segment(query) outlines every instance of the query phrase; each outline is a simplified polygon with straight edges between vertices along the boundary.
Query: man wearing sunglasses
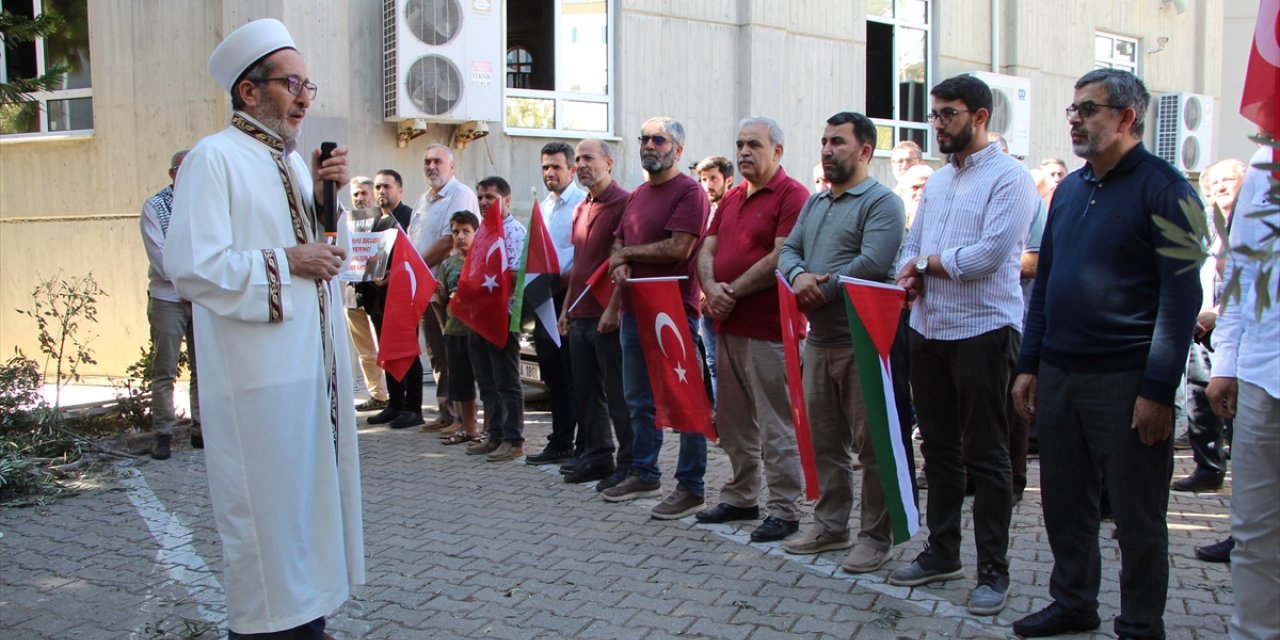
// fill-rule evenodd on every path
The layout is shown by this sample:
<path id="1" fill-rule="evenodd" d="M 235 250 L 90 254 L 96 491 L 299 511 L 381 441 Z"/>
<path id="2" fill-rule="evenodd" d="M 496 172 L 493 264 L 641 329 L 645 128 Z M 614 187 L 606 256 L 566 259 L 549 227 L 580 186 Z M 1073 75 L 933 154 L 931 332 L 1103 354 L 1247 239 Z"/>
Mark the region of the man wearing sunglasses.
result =
<path id="1" fill-rule="evenodd" d="M 1020 262 L 1026 236 L 1040 201 L 1029 172 L 995 142 L 988 142 L 987 131 L 993 100 L 989 86 L 972 76 L 957 76 L 944 81 L 931 90 L 933 110 L 929 115 L 940 149 L 952 156 L 926 183 L 914 222 L 898 257 L 898 282 L 914 300 L 910 321 L 910 378 L 919 423 L 928 488 L 928 544 L 912 563 L 891 573 L 888 582 L 911 587 L 965 576 L 960 559 L 961 521 L 967 476 L 974 482 L 973 530 L 977 549 L 977 585 L 969 595 L 968 611 L 980 615 L 994 615 L 1005 607 L 1009 586 L 1007 553 L 1012 494 L 1005 411 L 1009 380 L 1019 344 L 1024 305 L 1020 283 Z"/>
<path id="2" fill-rule="evenodd" d="M 1172 245 L 1162 236 L 1157 217 L 1188 231 L 1184 203 L 1202 211 L 1195 189 L 1180 172 L 1146 150 L 1141 141 L 1150 96 L 1140 80 L 1127 71 L 1099 69 L 1080 77 L 1067 113 L 1073 151 L 1088 163 L 1058 184 L 1049 212 L 1013 393 L 1015 407 L 1038 422 L 1045 527 L 1055 562 L 1048 587 L 1053 604 L 1014 623 L 1014 631 L 1029 638 L 1096 629 L 1101 567 L 1098 542 L 1100 494 L 1106 489 L 1116 523 L 1121 555 L 1121 610 L 1113 629 L 1120 638 L 1162 638 L 1169 570 L 1166 515 L 1172 464 L 1173 401 L 1194 331 L 1202 297 L 1197 271 L 1190 262 L 1161 255 L 1158 248 Z"/>
<path id="3" fill-rule="evenodd" d="M 181 296 L 192 301 L 199 362 L 208 483 L 226 567 L 224 579 L 231 637 L 318 639 L 324 637 L 325 617 L 349 597 L 349 585 L 364 582 L 359 464 L 348 340 L 342 296 L 335 279 L 345 262 L 347 249 L 325 242 L 315 201 L 326 179 L 345 185 L 349 178 L 347 148 L 339 147 L 321 163 L 319 148 L 311 152 L 310 164 L 294 149 L 302 122 L 317 91 L 286 27 L 274 19 L 261 19 L 238 28 L 215 49 L 208 63 L 211 75 L 231 96 L 234 113 L 229 127 L 200 141 L 186 157 L 177 181 L 163 267 Z"/>

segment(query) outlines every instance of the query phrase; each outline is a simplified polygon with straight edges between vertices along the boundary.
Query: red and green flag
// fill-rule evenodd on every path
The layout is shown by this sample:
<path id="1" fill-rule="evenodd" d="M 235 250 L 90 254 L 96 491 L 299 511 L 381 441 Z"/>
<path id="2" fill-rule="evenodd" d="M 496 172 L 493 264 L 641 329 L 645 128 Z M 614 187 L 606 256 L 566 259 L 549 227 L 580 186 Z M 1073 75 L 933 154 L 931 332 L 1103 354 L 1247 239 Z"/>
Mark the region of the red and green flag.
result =
<path id="1" fill-rule="evenodd" d="M 889 357 L 905 299 L 905 289 L 878 282 L 842 277 L 841 281 L 846 293 L 846 308 L 872 443 L 891 523 L 894 545 L 908 540 L 919 530 L 919 513 L 913 498 L 911 468 L 907 463 L 906 448 L 910 443 L 904 442 L 898 418 Z"/>
<path id="2" fill-rule="evenodd" d="M 541 214 L 539 203 L 535 200 L 528 231 L 528 239 L 524 246 L 514 288 L 515 298 L 508 331 L 520 333 L 523 309 L 526 300 L 548 334 L 556 345 L 560 347 L 560 337 L 557 327 L 557 318 L 554 305 L 554 293 L 559 284 L 560 267 L 549 232 Z"/>

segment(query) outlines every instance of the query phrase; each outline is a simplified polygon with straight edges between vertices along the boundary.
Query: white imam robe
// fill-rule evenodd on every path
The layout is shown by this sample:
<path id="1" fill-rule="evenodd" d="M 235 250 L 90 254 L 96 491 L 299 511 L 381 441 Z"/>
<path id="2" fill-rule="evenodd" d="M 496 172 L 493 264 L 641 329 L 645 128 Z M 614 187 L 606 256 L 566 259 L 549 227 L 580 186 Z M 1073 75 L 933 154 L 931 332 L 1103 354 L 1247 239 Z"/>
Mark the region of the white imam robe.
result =
<path id="1" fill-rule="evenodd" d="M 343 298 L 335 282 L 329 282 L 328 317 L 337 367 L 339 428 L 337 452 L 333 441 L 316 281 L 290 275 L 284 248 L 298 245 L 282 180 L 267 146 L 232 127 L 201 140 L 185 158 L 177 183 L 164 263 L 180 294 L 193 302 L 208 482 L 226 567 L 224 587 L 228 603 L 230 627 L 241 634 L 286 630 L 331 613 L 349 597 L 350 586 L 365 581 L 357 438 Z M 269 323 L 268 272 L 262 249 L 273 251 L 279 266 L 283 322 Z M 304 201 L 313 201 L 309 165 L 296 151 L 287 156 Z"/>

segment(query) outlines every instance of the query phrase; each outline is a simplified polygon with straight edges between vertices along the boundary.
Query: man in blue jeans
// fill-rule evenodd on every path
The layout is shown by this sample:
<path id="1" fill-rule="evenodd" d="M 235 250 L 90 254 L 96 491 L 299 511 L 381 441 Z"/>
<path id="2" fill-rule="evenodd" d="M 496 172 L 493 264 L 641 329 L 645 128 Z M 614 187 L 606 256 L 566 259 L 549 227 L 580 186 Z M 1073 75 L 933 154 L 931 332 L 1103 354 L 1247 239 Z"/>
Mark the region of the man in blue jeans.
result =
<path id="1" fill-rule="evenodd" d="M 691 334 L 696 337 L 700 290 L 694 274 L 695 258 L 709 208 L 708 200 L 697 181 L 680 171 L 678 163 L 683 150 L 684 126 L 674 119 L 661 117 L 645 121 L 640 138 L 641 162 L 649 178 L 632 192 L 623 210 L 610 260 L 611 277 L 624 289 L 620 340 L 623 354 L 623 384 L 634 441 L 632 474 L 620 483 L 601 492 L 605 501 L 620 502 L 660 495 L 662 486 L 658 459 L 664 435 L 655 428 L 654 400 L 629 293 L 625 288 L 628 278 L 685 276 L 680 285 Z M 681 433 L 675 490 L 651 512 L 655 519 L 678 519 L 699 511 L 704 503 L 704 478 L 706 467 L 706 436 Z"/>

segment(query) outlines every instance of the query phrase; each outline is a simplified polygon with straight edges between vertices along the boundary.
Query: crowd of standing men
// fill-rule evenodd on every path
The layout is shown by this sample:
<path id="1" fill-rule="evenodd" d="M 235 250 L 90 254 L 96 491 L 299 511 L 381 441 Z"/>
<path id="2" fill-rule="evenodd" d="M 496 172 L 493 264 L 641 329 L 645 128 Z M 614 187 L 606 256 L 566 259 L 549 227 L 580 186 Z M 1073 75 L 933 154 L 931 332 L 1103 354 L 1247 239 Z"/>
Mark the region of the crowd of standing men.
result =
<path id="1" fill-rule="evenodd" d="M 1048 607 L 1014 623 L 1014 632 L 1030 637 L 1096 629 L 1101 564 L 1097 538 L 1104 495 L 1111 499 L 1121 551 L 1120 637 L 1164 638 L 1163 612 L 1168 580 L 1166 511 L 1172 463 L 1174 404 L 1193 337 L 1205 333 L 1199 274 L 1156 250 L 1166 244 L 1152 217 L 1189 229 L 1181 203 L 1200 204 L 1188 181 L 1140 143 L 1149 96 L 1136 76 L 1098 69 L 1080 78 L 1067 113 L 1073 149 L 1087 163 L 1047 191 L 988 134 L 992 91 L 973 76 L 952 77 L 933 88 L 930 120 L 946 163 L 916 182 L 908 146 L 893 150 L 898 193 L 869 175 L 877 128 L 862 114 L 841 111 L 825 121 L 816 194 L 783 171 L 784 135 L 776 120 L 756 116 L 739 122 L 734 165 L 716 156 L 695 165 L 698 181 L 680 169 L 686 130 L 675 118 L 651 117 L 641 128 L 638 148 L 647 179 L 629 193 L 613 179 L 613 145 L 601 140 L 547 144 L 541 154 L 546 224 L 561 271 L 553 325 L 540 318 L 534 333 L 539 365 L 551 393 L 553 431 L 543 451 L 525 456 L 518 333 L 496 342 L 471 331 L 448 304 L 472 245 L 499 249 L 510 278 L 531 232 L 510 213 L 511 186 L 498 175 L 479 180 L 474 191 L 457 178 L 451 150 L 429 145 L 422 167 L 430 187 L 412 208 L 403 202 L 403 178 L 391 168 L 351 181 L 353 205 L 381 209 L 374 229 L 401 228 L 443 285 L 420 324 L 437 387 L 438 418 L 424 425 L 420 360 L 398 379 L 377 369 L 375 335 L 381 334 L 386 282 L 361 283 L 345 293 L 347 331 L 334 332 L 343 299 L 333 282 L 346 250 L 317 241 L 312 195 L 323 179 L 349 181 L 345 148 L 308 166 L 290 148 L 315 89 L 285 28 L 267 19 L 237 30 L 214 52 L 209 71 L 231 92 L 237 113 L 231 127 L 193 148 L 173 196 L 160 193 L 162 246 L 152 264 L 179 294 L 170 333 L 191 335 L 180 305 L 194 301 L 211 490 L 228 565 L 232 637 L 323 637 L 324 617 L 363 576 L 353 409 L 376 411 L 367 422 L 430 431 L 488 461 L 559 465 L 567 483 L 593 482 L 606 502 L 662 496 L 662 430 L 655 428 L 654 395 L 627 282 L 634 278 L 677 277 L 693 345 L 704 357 L 718 435 L 734 471 L 712 507 L 706 501 L 707 437 L 681 431 L 674 486 L 652 510 L 654 519 L 759 520 L 752 541 L 781 541 L 789 554 L 849 549 L 840 566 L 849 573 L 875 572 L 889 559 L 890 524 L 852 349 L 841 276 L 896 284 L 908 292 L 892 357 L 904 440 L 916 423 L 921 437 L 928 541 L 913 562 L 888 574 L 890 584 L 913 586 L 965 577 L 960 557 L 962 505 L 970 483 L 977 564 L 967 607 L 976 614 L 998 614 L 1009 598 L 1009 516 L 1025 485 L 1026 427 L 1039 429 L 1046 529 L 1055 560 Z M 1206 393 L 1215 413 L 1236 417 L 1237 451 L 1248 441 L 1233 508 L 1237 605 L 1232 634 L 1260 638 L 1276 632 L 1275 478 L 1276 376 L 1275 306 L 1266 324 L 1232 307 L 1219 319 L 1214 373 Z M 809 324 L 802 378 L 812 442 L 798 442 L 785 384 L 777 276 L 789 284 Z M 820 491 L 812 526 L 801 533 L 801 446 L 812 446 Z M 348 330 L 372 397 L 356 407 L 344 358 Z M 295 464 L 316 487 L 287 479 L 273 453 L 304 444 Z M 1250 169 L 1238 209 L 1265 204 L 1266 179 Z M 286 545 L 300 541 L 321 552 L 301 564 L 280 563 Z M 282 375 L 277 365 L 302 353 L 315 371 Z M 605 301 L 583 293 L 602 275 L 617 285 Z M 494 207 L 501 217 L 502 245 L 492 244 L 496 227 L 480 221 Z M 848 525 L 860 468 L 859 524 L 855 536 Z M 298 425 L 294 432 L 253 429 L 264 419 Z M 295 345 L 261 329 L 275 324 L 290 332 Z M 291 216 L 270 218 L 270 204 L 286 203 Z M 1231 234 L 1257 234 L 1256 225 L 1237 224 Z M 476 421 L 476 389 L 484 408 L 484 429 Z M 299 495 L 317 497 L 302 514 Z M 280 413 L 303 407 L 310 419 Z"/>

